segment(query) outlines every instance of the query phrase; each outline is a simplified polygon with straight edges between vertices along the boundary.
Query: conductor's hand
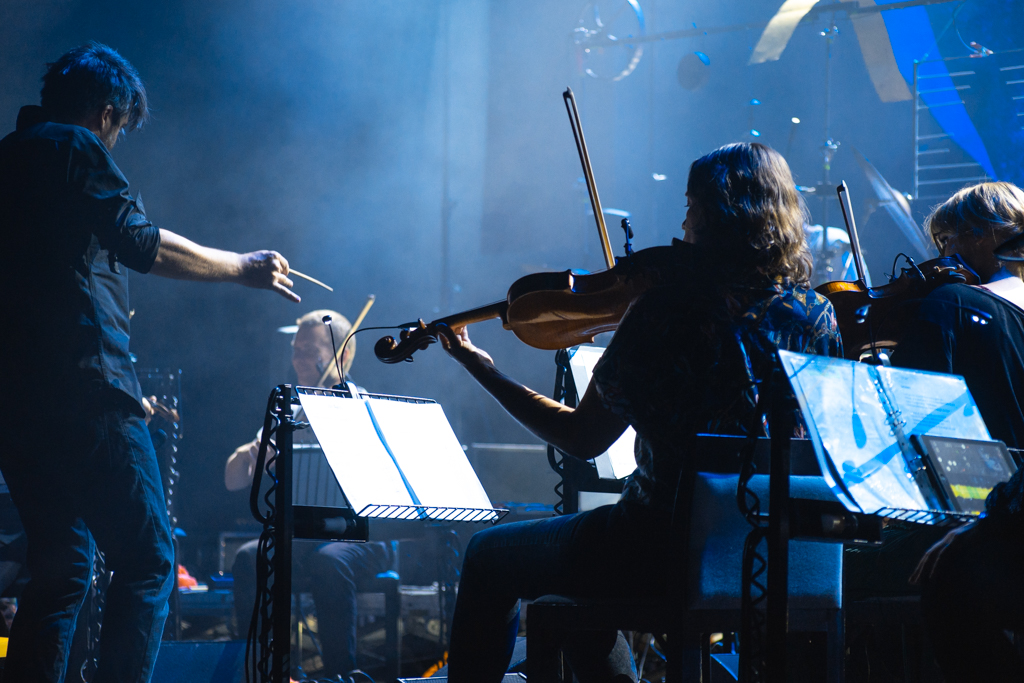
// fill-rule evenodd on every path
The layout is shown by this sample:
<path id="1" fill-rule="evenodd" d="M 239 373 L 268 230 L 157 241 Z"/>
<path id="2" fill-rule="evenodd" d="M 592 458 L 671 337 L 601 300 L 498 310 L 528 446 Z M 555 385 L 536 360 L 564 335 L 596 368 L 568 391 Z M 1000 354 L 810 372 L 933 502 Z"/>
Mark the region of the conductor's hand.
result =
<path id="1" fill-rule="evenodd" d="M 974 522 L 969 522 L 952 530 L 927 550 L 909 580 L 911 585 L 918 585 L 931 579 L 942 556 L 946 551 L 953 544 L 964 534 L 972 531 L 976 526 Z"/>
<path id="2" fill-rule="evenodd" d="M 439 340 L 449 355 L 471 372 L 478 369 L 494 368 L 494 361 L 488 353 L 472 344 L 469 337 L 466 327 L 460 327 L 452 328 L 441 323 L 437 328 Z"/>
<path id="3" fill-rule="evenodd" d="M 241 254 L 241 269 L 238 282 L 249 287 L 274 291 L 290 301 L 298 302 L 302 299 L 292 291 L 293 283 L 288 277 L 289 271 L 288 261 L 278 252 L 265 250 Z"/>

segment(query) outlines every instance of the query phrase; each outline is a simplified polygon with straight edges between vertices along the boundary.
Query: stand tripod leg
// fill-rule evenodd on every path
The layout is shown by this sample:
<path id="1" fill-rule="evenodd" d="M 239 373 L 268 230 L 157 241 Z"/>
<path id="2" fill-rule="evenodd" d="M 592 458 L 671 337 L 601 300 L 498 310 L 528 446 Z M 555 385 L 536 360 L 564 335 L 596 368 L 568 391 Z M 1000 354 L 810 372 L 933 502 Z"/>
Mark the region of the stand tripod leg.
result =
<path id="1" fill-rule="evenodd" d="M 785 683 L 787 661 L 786 656 L 788 628 L 788 575 L 789 541 L 790 452 L 793 427 L 793 416 L 788 401 L 776 395 L 771 414 L 771 451 L 769 503 L 768 566 L 766 657 L 767 674 L 770 683 Z M 777 385 L 773 390 L 778 391 Z"/>

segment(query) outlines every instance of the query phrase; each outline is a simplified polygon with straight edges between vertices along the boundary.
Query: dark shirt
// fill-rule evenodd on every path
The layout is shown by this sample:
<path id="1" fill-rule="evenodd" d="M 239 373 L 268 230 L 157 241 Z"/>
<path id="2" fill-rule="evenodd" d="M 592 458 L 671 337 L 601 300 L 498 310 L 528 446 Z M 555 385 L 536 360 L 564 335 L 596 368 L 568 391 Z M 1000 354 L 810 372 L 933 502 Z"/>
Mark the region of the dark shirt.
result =
<path id="1" fill-rule="evenodd" d="M 841 357 L 842 346 L 832 304 L 814 291 L 781 282 L 760 287 L 733 287 L 716 290 L 706 287 L 665 286 L 648 292 L 630 308 L 594 372 L 593 381 L 605 407 L 628 422 L 638 432 L 635 447 L 637 469 L 626 484 L 623 498 L 665 513 L 670 513 L 679 475 L 694 435 L 701 433 L 744 435 L 755 422 L 757 383 L 766 379 L 774 366 L 776 349 Z"/>
<path id="2" fill-rule="evenodd" d="M 963 375 L 993 438 L 1001 440 L 1012 448 L 1024 448 L 1024 311 L 992 293 L 963 284 L 951 284 L 935 289 L 911 315 L 908 330 L 893 356 L 893 363 L 902 367 Z M 987 513 L 992 519 L 1008 520 L 1024 532 L 1024 470 L 1020 470 L 1010 481 L 997 487 L 986 501 Z"/>
<path id="3" fill-rule="evenodd" d="M 128 268 L 144 273 L 151 269 L 160 245 L 159 230 L 147 220 L 141 202 L 130 197 L 128 183 L 99 138 L 84 127 L 47 122 L 40 107 L 24 107 L 18 117 L 17 130 L 0 141 L 0 226 L 10 250 L 4 272 L 5 349 L 2 362 L 4 379 L 26 396 L 88 397 L 114 388 L 133 398 L 132 407 L 141 412 L 141 393 L 129 355 Z"/>

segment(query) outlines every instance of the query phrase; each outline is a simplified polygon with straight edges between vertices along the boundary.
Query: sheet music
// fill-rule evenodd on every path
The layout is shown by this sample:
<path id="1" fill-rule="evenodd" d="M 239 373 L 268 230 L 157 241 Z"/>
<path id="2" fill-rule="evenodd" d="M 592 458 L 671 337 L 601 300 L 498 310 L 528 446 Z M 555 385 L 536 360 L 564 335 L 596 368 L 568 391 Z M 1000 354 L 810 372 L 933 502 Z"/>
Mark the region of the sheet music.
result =
<path id="1" fill-rule="evenodd" d="M 346 497 L 357 512 L 371 505 L 412 505 L 413 501 L 392 458 L 382 444 L 365 403 L 361 400 L 340 398 L 334 395 L 319 395 L 299 393 L 299 399 L 316 437 L 333 472 L 341 485 Z"/>
<path id="2" fill-rule="evenodd" d="M 917 510 L 929 509 L 925 499 L 915 483 L 894 433 L 892 420 L 902 420 L 905 435 L 927 434 L 989 440 L 988 432 L 963 379 L 955 376 L 893 368 L 882 368 L 845 360 L 780 351 L 780 356 L 801 408 L 825 478 L 839 499 L 850 509 L 872 513 L 884 507 Z M 898 411 L 895 415 L 886 414 L 880 393 L 883 389 L 888 391 Z"/>
<path id="3" fill-rule="evenodd" d="M 469 462 L 440 405 L 436 403 L 417 403 L 369 398 L 367 402 L 375 416 L 386 442 L 420 504 L 427 506 L 491 509 L 492 505 Z"/>
<path id="4" fill-rule="evenodd" d="M 910 371 L 883 367 L 877 369 L 892 389 L 905 421 L 907 434 L 927 434 L 946 437 L 979 440 L 992 440 L 990 435 L 963 379 L 958 376 L 920 371 Z"/>
<path id="5" fill-rule="evenodd" d="M 636 434 L 631 425 L 608 450 L 594 459 L 600 479 L 621 479 L 631 474 L 636 468 L 634 449 Z M 588 346 L 579 346 L 570 358 L 570 366 L 578 393 L 581 399 L 591 380 L 594 368 L 605 351 L 604 347 Z"/>

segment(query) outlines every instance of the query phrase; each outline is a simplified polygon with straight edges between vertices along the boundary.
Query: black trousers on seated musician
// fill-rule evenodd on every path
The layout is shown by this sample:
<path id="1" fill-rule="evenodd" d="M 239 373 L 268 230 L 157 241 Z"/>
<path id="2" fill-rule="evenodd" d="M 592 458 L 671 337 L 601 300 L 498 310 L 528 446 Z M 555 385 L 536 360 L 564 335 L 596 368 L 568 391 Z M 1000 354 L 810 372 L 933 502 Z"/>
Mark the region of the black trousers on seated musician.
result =
<path id="1" fill-rule="evenodd" d="M 325 671 L 330 675 L 344 675 L 357 668 L 356 625 L 357 616 L 356 593 L 366 589 L 367 583 L 380 573 L 391 569 L 395 560 L 389 546 L 383 543 L 318 542 L 296 540 L 293 545 L 293 591 L 312 592 L 317 614 L 318 632 Z M 256 577 L 257 540 L 242 546 L 237 552 L 232 569 L 234 581 L 234 600 L 238 631 L 243 638 L 250 622 L 257 592 Z"/>
<path id="2" fill-rule="evenodd" d="M 580 597 L 611 597 L 622 598 L 667 595 L 669 578 L 672 574 L 668 557 L 671 545 L 667 519 L 632 503 L 622 502 L 578 514 L 495 526 L 474 535 L 466 551 L 451 635 L 449 673 L 451 682 L 500 680 L 511 659 L 519 623 L 519 599 L 535 599 L 549 593 Z M 636 681 L 636 675 L 628 645 L 618 632 L 582 631 L 564 646 L 575 676 L 583 683 Z"/>

